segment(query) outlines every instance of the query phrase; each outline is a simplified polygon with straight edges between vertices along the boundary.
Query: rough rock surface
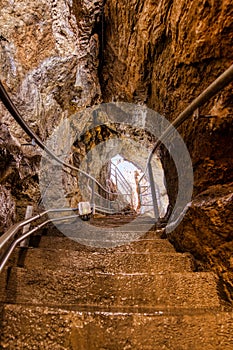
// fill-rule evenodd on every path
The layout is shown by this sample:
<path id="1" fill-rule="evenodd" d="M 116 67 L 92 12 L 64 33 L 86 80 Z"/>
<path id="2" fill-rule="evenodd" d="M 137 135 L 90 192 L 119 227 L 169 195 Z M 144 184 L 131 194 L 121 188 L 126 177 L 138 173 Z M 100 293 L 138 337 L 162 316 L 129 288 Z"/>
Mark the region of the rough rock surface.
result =
<path id="1" fill-rule="evenodd" d="M 0 45 L 0 55 L 1 59 L 0 78 L 24 118 L 37 134 L 44 140 L 50 135 L 53 129 L 61 119 L 68 117 L 80 108 L 97 103 L 100 99 L 100 87 L 98 79 L 98 70 L 99 62 L 98 55 L 99 49 L 98 24 L 100 20 L 102 8 L 102 1 L 95 2 L 86 0 L 78 1 L 55 0 L 47 1 L 7 1 L 3 0 L 0 5 L 1 36 Z M 13 200 L 19 212 L 24 215 L 26 206 L 32 200 L 35 204 L 38 199 L 38 172 L 40 149 L 21 145 L 32 142 L 29 138 L 6 111 L 1 103 L 0 110 L 1 120 L 4 130 L 8 128 L 10 133 L 18 142 L 16 150 L 11 155 L 5 148 L 10 137 L 1 132 L 1 136 L 5 143 L 1 143 L 1 152 L 7 152 L 4 156 L 3 172 L 8 172 L 8 180 L 1 179 L 3 194 L 1 204 L 5 207 L 9 205 L 3 200 L 10 196 L 10 191 L 16 191 L 16 186 L 21 194 Z M 12 157 L 17 159 L 17 170 L 10 173 L 8 164 Z M 6 225 L 10 223 L 10 219 L 2 218 Z M 21 183 L 22 178 L 27 179 L 21 187 Z M 32 161 L 33 166 L 24 166 Z M 36 177 L 33 168 L 37 166 Z M 27 175 L 22 175 L 22 172 L 27 172 Z"/>
<path id="2" fill-rule="evenodd" d="M 17 139 L 11 134 L 6 124 L 0 124 L 0 190 L 1 188 L 0 197 L 0 232 L 4 231 L 4 229 L 12 224 L 16 218 L 23 218 L 25 214 L 25 205 L 34 203 L 39 200 L 40 196 L 36 183 L 38 178 L 39 155 L 30 150 L 33 146 L 25 146 L 21 146 Z M 28 147 L 27 156 L 24 153 L 24 149 Z"/>
<path id="3" fill-rule="evenodd" d="M 1 185 L 0 186 L 0 201 L 1 205 L 0 216 L 0 232 L 1 232 L 6 228 L 4 227 L 8 227 L 14 223 L 15 215 L 15 203 L 12 197 L 11 192 Z"/>
<path id="4" fill-rule="evenodd" d="M 233 261 L 232 254 L 233 246 L 232 235 L 233 219 L 232 215 L 233 207 L 233 183 L 226 185 L 220 185 L 210 186 L 207 190 L 196 196 L 184 219 L 177 229 L 169 234 L 170 239 L 178 250 L 184 251 L 188 251 L 194 254 L 200 265 L 200 269 L 210 268 L 219 274 L 220 278 L 225 282 L 224 292 L 227 299 L 233 300 L 232 296 L 233 290 Z"/>
<path id="5" fill-rule="evenodd" d="M 103 95 L 106 101 L 111 99 L 143 102 L 161 114 L 172 120 L 200 93 L 232 63 L 233 54 L 231 49 L 233 30 L 232 18 L 233 8 L 230 0 L 225 0 L 220 2 L 195 0 L 191 1 L 182 0 L 140 1 L 107 0 L 105 8 L 106 34 L 102 77 Z M 232 171 L 230 159 L 232 154 L 232 141 L 229 145 L 229 138 L 232 133 L 231 125 L 233 109 L 231 97 L 232 86 L 229 86 L 200 110 L 200 117 L 189 121 L 180 130 L 189 148 L 195 169 L 195 190 L 199 192 L 206 189 L 210 184 L 232 182 Z M 208 118 L 203 118 L 202 115 L 212 115 Z M 224 153 L 225 144 L 229 148 Z"/>
<path id="6" fill-rule="evenodd" d="M 101 79 L 104 101 L 114 100 L 135 101 L 146 104 L 170 120 L 174 120 L 183 109 L 226 69 L 232 64 L 233 53 L 232 49 L 233 25 L 232 20 L 233 8 L 231 0 L 216 1 L 184 0 L 139 1 L 107 0 L 105 7 L 105 18 L 106 32 L 103 69 Z M 216 205 L 219 197 L 224 199 L 228 184 L 232 183 L 232 158 L 233 154 L 232 117 L 233 113 L 232 83 L 199 110 L 199 116 L 194 116 L 179 129 L 189 149 L 193 164 L 194 172 L 194 202 L 182 224 L 172 234 L 172 239 L 181 250 L 191 250 L 194 255 L 218 271 L 224 270 L 229 271 L 229 255 L 233 253 L 232 242 L 232 225 L 226 223 L 231 222 L 232 210 L 226 210 L 226 205 Z M 163 151 L 163 158 L 170 201 L 174 205 L 177 188 L 176 171 L 166 151 Z M 211 247 L 216 238 L 216 232 L 224 228 L 224 233 L 221 240 L 221 252 L 214 254 Z M 213 199 L 214 189 L 216 185 L 218 189 L 213 212 L 209 206 L 209 201 Z M 212 216 L 214 221 L 216 209 L 218 213 L 218 219 L 213 228 L 210 224 Z M 229 195 L 227 203 L 228 209 L 232 204 L 232 196 Z M 221 276 L 229 283 L 227 272 Z M 203 247 L 202 240 L 205 240 L 205 250 Z M 195 199 L 197 195 L 203 199 Z M 229 185 L 229 192 L 233 188 Z"/>

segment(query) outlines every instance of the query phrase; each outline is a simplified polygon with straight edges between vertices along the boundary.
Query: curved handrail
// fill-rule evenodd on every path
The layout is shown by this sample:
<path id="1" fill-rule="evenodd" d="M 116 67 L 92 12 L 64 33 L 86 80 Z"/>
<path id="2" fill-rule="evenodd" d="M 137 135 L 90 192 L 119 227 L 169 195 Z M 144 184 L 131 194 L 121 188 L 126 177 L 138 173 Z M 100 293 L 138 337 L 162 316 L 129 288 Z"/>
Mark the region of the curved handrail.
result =
<path id="1" fill-rule="evenodd" d="M 195 99 L 182 113 L 180 113 L 178 117 L 173 121 L 156 142 L 153 148 L 148 157 L 145 169 L 143 174 L 139 180 L 139 184 L 144 177 L 148 168 L 148 166 L 151 161 L 153 155 L 158 148 L 165 140 L 175 128 L 177 128 L 184 122 L 191 117 L 195 110 L 208 101 L 212 97 L 230 83 L 233 79 L 233 64 L 225 71 Z"/>
<path id="2" fill-rule="evenodd" d="M 94 177 L 82 170 L 70 164 L 65 162 L 58 157 L 57 158 L 56 154 L 47 147 L 36 133 L 34 133 L 26 122 L 21 115 L 8 94 L 1 81 L 0 82 L 0 97 L 3 103 L 7 109 L 13 117 L 22 128 L 31 138 L 35 140 L 35 143 L 55 160 L 60 164 L 70 169 L 78 172 L 84 175 L 88 178 L 95 182 L 105 193 L 110 194 L 119 194 L 110 192 L 99 183 Z"/>

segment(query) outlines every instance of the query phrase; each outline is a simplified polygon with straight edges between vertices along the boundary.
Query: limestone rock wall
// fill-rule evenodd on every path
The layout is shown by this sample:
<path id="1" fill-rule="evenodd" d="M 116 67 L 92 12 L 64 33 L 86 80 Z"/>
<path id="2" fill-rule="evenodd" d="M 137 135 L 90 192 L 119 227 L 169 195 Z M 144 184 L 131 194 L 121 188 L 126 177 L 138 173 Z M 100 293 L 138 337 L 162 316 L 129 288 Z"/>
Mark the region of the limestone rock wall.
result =
<path id="1" fill-rule="evenodd" d="M 9 1 L 3 0 L 0 4 L 0 20 L 1 24 L 0 55 L 1 60 L 0 73 L 0 78 L 24 118 L 37 134 L 44 140 L 49 136 L 54 128 L 62 119 L 70 116 L 82 107 L 89 106 L 100 101 L 101 94 L 98 76 L 99 58 L 99 26 L 102 10 L 102 1 L 95 2 L 90 0 L 41 0 Z M 6 140 L 4 132 L 0 135 L 6 142 L 13 137 L 17 141 L 21 156 L 17 158 L 17 166 L 10 170 L 11 175 L 1 177 L 0 182 L 5 198 L 11 198 L 15 205 L 7 215 L 13 218 L 16 214 L 14 208 L 16 206 L 18 219 L 25 210 L 26 204 L 36 203 L 38 199 L 38 178 L 34 178 L 34 172 L 31 167 L 24 183 L 25 197 L 21 188 L 22 177 L 20 169 L 24 167 L 24 162 L 31 163 L 31 159 L 37 159 L 36 168 L 38 174 L 40 150 L 36 147 L 28 146 L 21 146 L 31 142 L 28 137 L 16 123 L 0 103 L 1 124 L 8 134 Z M 15 156 L 15 152 L 4 154 L 4 172 L 9 172 L 8 164 Z M 17 193 L 12 189 L 17 187 L 19 189 Z M 11 222 L 4 219 L 3 222 Z"/>
<path id="2" fill-rule="evenodd" d="M 25 211 L 26 205 L 30 203 L 29 201 L 33 199 L 34 203 L 39 201 L 40 197 L 38 186 L 38 177 L 39 163 L 40 159 L 39 155 L 28 152 L 25 154 L 24 149 L 29 146 L 22 146 L 17 139 L 10 132 L 6 124 L 1 123 L 0 126 L 0 209 L 0 232 L 4 231 L 5 228 L 10 226 L 16 219 L 25 215 Z"/>
<path id="3" fill-rule="evenodd" d="M 232 63 L 233 53 L 231 48 L 232 44 L 233 26 L 232 21 L 233 9 L 231 0 L 216 1 L 184 0 L 139 1 L 107 0 L 105 8 L 106 36 L 102 77 L 103 95 L 106 100 L 117 99 L 145 103 L 152 108 L 170 120 L 174 120 L 176 116 Z M 191 153 L 195 170 L 195 189 L 197 193 L 208 188 L 211 178 L 211 183 L 232 182 L 232 171 L 231 162 L 228 155 L 232 149 L 227 152 L 223 151 L 225 144 L 229 145 L 229 130 L 231 126 L 233 110 L 231 96 L 232 88 L 231 84 L 199 111 L 200 117 L 189 121 L 180 130 L 185 139 Z M 205 115 L 213 116 L 205 119 Z"/>
<path id="4" fill-rule="evenodd" d="M 90 105 L 98 101 L 100 97 L 100 88 L 97 75 L 98 65 L 99 40 L 96 30 L 96 24 L 100 20 L 101 2 L 96 3 L 87 0 L 79 1 L 54 0 L 48 1 L 26 1 L 2 1 L 0 19 L 2 24 L 1 35 L 7 40 L 1 40 L 1 79 L 11 93 L 17 106 L 30 124 L 34 125 L 41 137 L 45 138 L 61 118 L 67 117 L 77 109 L 77 107 Z M 86 15 L 80 18 L 80 10 Z M 9 119 L 8 114 L 5 119 Z"/>
<path id="5" fill-rule="evenodd" d="M 195 197 L 189 210 L 184 219 L 177 229 L 169 234 L 170 239 L 179 251 L 189 251 L 196 257 L 199 269 L 204 270 L 207 268 L 212 269 L 219 275 L 224 284 L 222 292 L 222 296 L 229 300 L 233 301 L 233 261 L 232 257 L 233 245 L 232 234 L 233 220 L 232 216 L 233 206 L 233 183 L 225 185 L 213 185 L 199 195 Z"/>

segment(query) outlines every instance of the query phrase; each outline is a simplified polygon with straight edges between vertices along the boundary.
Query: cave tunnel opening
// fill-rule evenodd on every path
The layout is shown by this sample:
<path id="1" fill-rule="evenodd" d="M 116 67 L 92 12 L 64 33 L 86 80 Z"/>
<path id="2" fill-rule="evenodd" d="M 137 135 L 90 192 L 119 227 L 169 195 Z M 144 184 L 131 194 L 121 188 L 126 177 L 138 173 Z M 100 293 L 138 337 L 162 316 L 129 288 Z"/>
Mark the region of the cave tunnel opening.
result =
<path id="1" fill-rule="evenodd" d="M 140 209 L 140 204 L 138 188 L 138 182 L 139 178 L 143 175 L 143 171 L 137 166 L 132 162 L 124 158 L 121 154 L 118 154 L 112 158 L 110 162 L 110 179 L 116 187 L 118 191 L 125 195 L 126 200 L 130 205 L 136 212 Z M 150 186 L 149 185 L 148 180 L 146 185 Z M 131 195 L 127 194 L 131 193 Z"/>
<path id="2" fill-rule="evenodd" d="M 118 200 L 114 193 L 118 192 L 124 203 L 122 207 L 134 212 L 138 215 L 147 213 L 153 217 L 153 207 L 150 189 L 149 177 L 147 171 L 140 185 L 141 190 L 138 185 L 145 168 L 147 158 L 154 140 L 146 131 L 142 131 L 125 125 L 112 123 L 113 124 L 98 125 L 90 128 L 80 135 L 73 144 L 70 156 L 70 161 L 72 165 L 80 168 L 95 178 L 108 191 L 113 194 L 109 195 L 96 185 L 95 191 L 101 202 L 108 201 L 113 202 Z M 169 198 L 165 176 L 165 170 L 163 166 L 163 162 L 160 155 L 156 154 L 153 158 L 152 165 L 155 183 L 157 199 L 160 217 L 164 217 L 167 211 L 169 203 Z M 80 174 L 78 177 L 68 180 L 64 180 L 68 199 L 71 206 L 77 206 L 78 202 L 87 200 L 91 200 L 91 181 Z"/>

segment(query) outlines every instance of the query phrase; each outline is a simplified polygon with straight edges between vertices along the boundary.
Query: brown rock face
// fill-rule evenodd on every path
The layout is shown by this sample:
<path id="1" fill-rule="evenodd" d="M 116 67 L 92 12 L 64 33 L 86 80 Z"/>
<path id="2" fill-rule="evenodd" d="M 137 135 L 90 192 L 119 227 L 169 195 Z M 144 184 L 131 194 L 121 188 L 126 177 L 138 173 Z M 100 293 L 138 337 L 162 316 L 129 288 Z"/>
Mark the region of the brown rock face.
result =
<path id="1" fill-rule="evenodd" d="M 12 136 L 8 128 L 5 124 L 0 124 L 0 190 L 0 232 L 4 231 L 5 228 L 13 224 L 15 219 L 24 217 L 25 211 L 25 205 L 32 203 L 38 200 L 40 196 L 37 186 L 35 184 L 38 178 L 38 167 L 40 158 L 33 151 L 29 152 L 33 147 L 29 145 L 21 147 L 17 139 Z M 30 149 L 25 157 L 24 150 L 27 146 Z"/>
<path id="2" fill-rule="evenodd" d="M 126 4 L 121 0 L 117 1 L 107 0 L 105 12 L 106 30 L 106 43 L 102 76 L 103 94 L 105 99 L 109 100 L 113 98 L 131 101 L 140 101 L 172 120 L 221 73 L 230 66 L 233 56 L 230 46 L 233 29 L 231 17 L 233 10 L 231 1 L 225 0 L 220 2 L 200 1 L 132 1 Z M 232 182 L 232 171 L 230 159 L 232 155 L 232 142 L 228 142 L 232 134 L 232 103 L 230 99 L 232 89 L 230 85 L 214 99 L 200 110 L 200 117 L 196 120 L 191 120 L 181 128 L 181 133 L 185 140 L 191 153 L 195 169 L 195 189 L 198 193 L 212 184 Z M 227 144 L 227 151 L 221 152 Z M 205 115 L 212 116 L 205 119 Z"/>
<path id="3" fill-rule="evenodd" d="M 233 8 L 231 1 L 225 0 L 220 2 L 206 1 L 167 0 L 155 1 L 129 1 L 131 2 L 107 0 L 105 8 L 106 36 L 102 77 L 103 95 L 105 100 L 118 99 L 143 102 L 169 119 L 174 120 L 183 109 L 226 69 L 231 65 L 233 56 L 232 49 L 233 26 L 232 21 Z M 231 191 L 233 146 L 232 125 L 233 105 L 232 105 L 232 83 L 199 110 L 199 116 L 189 120 L 179 130 L 184 138 L 191 155 L 194 171 L 194 202 L 181 226 L 172 233 L 172 240 L 181 250 L 191 250 L 195 256 L 219 272 L 226 271 L 222 275 L 229 287 L 232 283 L 232 276 L 226 272 L 230 269 L 229 257 L 232 252 L 232 227 L 231 216 L 232 196 L 225 191 Z M 167 152 L 163 149 L 163 158 L 170 201 L 174 205 L 177 190 L 176 171 Z M 221 242 L 218 252 L 212 246 L 213 242 Z"/>
<path id="4" fill-rule="evenodd" d="M 222 185 L 210 186 L 208 190 L 204 191 L 193 200 L 192 205 L 184 219 L 177 229 L 169 234 L 171 240 L 179 250 L 184 251 L 186 250 L 193 253 L 200 263 L 202 268 L 208 267 L 214 269 L 226 283 L 225 292 L 226 296 L 232 300 L 233 284 L 233 269 L 232 252 L 233 246 L 232 237 L 233 217 L 232 219 L 233 201 L 232 202 L 233 194 L 233 183 L 226 185 Z"/>
<path id="5" fill-rule="evenodd" d="M 232 9 L 231 2 L 227 0 L 221 2 L 201 1 L 183 1 L 169 0 L 153 1 L 149 0 L 143 1 L 131 1 L 126 3 L 122 0 L 115 1 L 107 0 L 105 8 L 106 34 L 106 46 L 104 54 L 103 83 L 106 88 L 103 95 L 107 98 L 118 98 L 122 96 L 131 101 L 137 98 L 141 101 L 147 102 L 159 112 L 170 114 L 171 120 L 190 101 L 221 73 L 231 63 L 232 55 L 231 44 L 229 38 L 232 32 L 232 23 L 231 19 Z"/>
<path id="6" fill-rule="evenodd" d="M 0 201 L 1 205 L 0 216 L 0 231 L 13 224 L 15 217 L 15 204 L 13 198 L 12 200 L 11 192 L 1 185 L 0 186 Z"/>

